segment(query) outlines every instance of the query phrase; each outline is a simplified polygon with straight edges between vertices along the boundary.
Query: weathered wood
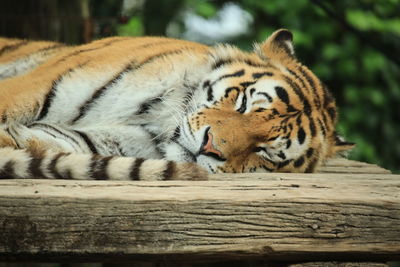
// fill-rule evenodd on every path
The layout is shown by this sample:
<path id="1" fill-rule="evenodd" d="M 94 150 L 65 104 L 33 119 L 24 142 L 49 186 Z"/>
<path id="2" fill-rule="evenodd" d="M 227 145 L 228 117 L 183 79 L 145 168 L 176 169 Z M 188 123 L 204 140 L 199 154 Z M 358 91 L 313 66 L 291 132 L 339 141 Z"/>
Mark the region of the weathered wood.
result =
<path id="1" fill-rule="evenodd" d="M 339 158 L 335 159 L 332 159 L 328 161 L 316 171 L 322 173 L 363 173 L 380 174 L 378 173 L 384 174 L 388 174 L 392 172 L 383 168 L 378 165 L 344 159 L 346 158 Z"/>
<path id="2" fill-rule="evenodd" d="M 389 265 L 385 263 L 365 262 L 307 262 L 309 263 L 293 264 L 292 264 L 287 267 L 386 267 Z"/>
<path id="3" fill-rule="evenodd" d="M 109 261 L 150 260 L 195 261 L 249 259 L 278 260 L 348 260 L 355 259 L 383 261 L 400 259 L 400 175 L 382 174 L 227 174 L 210 176 L 210 181 L 194 182 L 120 182 L 98 181 L 26 180 L 0 180 L 0 260 L 42 260 L 49 261 L 72 260 Z"/>

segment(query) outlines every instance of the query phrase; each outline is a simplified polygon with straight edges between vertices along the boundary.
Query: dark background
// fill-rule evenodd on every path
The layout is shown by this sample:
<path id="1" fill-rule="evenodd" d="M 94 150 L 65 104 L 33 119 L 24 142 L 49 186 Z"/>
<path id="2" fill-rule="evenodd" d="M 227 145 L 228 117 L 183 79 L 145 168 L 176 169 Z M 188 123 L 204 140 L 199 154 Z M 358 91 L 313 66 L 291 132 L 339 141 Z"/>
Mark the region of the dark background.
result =
<path id="1" fill-rule="evenodd" d="M 241 1 L 230 1 L 237 4 L 252 16 L 253 22 L 246 33 L 223 40 L 247 50 L 251 49 L 253 43 L 262 41 L 277 28 L 287 28 L 293 32 L 296 52 L 299 59 L 313 70 L 327 85 L 335 95 L 339 106 L 340 118 L 338 129 L 349 141 L 356 142 L 357 146 L 351 154 L 350 158 L 378 164 L 398 173 L 400 172 L 400 17 L 400 0 L 361 0 L 357 1 L 283 0 L 270 1 L 264 0 L 245 0 Z M 74 44 L 83 43 L 106 36 L 119 35 L 169 35 L 174 37 L 183 38 L 185 30 L 184 16 L 188 12 L 192 12 L 206 19 L 218 19 L 218 12 L 228 1 L 172 0 L 136 0 L 133 8 L 123 9 L 123 0 L 20 0 L 16 1 L 2 0 L 0 12 L 0 36 L 54 40 Z M 202 40 L 207 43 L 213 43 L 213 40 Z"/>

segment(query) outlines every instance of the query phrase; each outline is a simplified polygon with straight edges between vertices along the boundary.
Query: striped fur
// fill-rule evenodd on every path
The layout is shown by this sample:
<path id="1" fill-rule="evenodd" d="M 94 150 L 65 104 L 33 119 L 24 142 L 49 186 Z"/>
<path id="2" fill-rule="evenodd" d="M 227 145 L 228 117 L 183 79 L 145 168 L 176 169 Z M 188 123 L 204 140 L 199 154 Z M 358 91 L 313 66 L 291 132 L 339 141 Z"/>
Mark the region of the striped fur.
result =
<path id="1" fill-rule="evenodd" d="M 325 159 L 352 147 L 335 134 L 336 114 L 335 101 L 326 88 L 310 70 L 297 61 L 294 55 L 291 32 L 280 30 L 271 35 L 264 43 L 256 45 L 254 53 L 247 53 L 227 45 L 209 47 L 190 42 L 156 37 L 129 38 L 125 37 L 112 37 L 81 46 L 69 46 L 48 42 L 33 42 L 11 39 L 0 39 L 0 178 L 92 179 L 103 180 L 205 180 L 208 172 L 261 172 L 265 171 L 312 172 Z"/>

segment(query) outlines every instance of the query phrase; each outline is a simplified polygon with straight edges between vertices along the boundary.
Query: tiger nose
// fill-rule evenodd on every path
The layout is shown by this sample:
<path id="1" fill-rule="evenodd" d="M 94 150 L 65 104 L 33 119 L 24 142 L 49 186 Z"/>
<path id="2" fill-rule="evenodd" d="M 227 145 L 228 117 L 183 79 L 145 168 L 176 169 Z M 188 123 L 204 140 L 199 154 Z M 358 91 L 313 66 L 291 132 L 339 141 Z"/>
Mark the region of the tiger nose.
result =
<path id="1" fill-rule="evenodd" d="M 211 133 L 209 132 L 210 128 L 208 128 L 205 133 L 202 145 L 199 153 L 203 155 L 209 156 L 214 158 L 220 161 L 224 161 L 227 160 L 223 157 L 222 152 L 215 148 L 212 141 L 213 141 L 213 137 Z"/>

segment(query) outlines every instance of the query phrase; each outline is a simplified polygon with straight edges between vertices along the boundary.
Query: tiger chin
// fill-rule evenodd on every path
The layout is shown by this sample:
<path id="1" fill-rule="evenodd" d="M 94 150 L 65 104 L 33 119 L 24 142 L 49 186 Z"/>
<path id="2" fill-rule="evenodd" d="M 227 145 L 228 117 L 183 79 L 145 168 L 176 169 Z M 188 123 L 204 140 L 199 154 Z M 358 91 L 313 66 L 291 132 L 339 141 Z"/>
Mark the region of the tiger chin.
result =
<path id="1" fill-rule="evenodd" d="M 99 180 L 206 180 L 208 173 L 266 172 L 313 172 L 326 159 L 350 149 L 354 146 L 338 137 L 335 131 L 337 112 L 334 98 L 318 78 L 295 58 L 291 31 L 282 29 L 275 32 L 263 43 L 254 45 L 254 52 L 244 52 L 230 45 L 207 46 L 187 41 L 156 37 L 113 37 L 78 46 L 67 46 L 59 43 L 0 38 L 0 178 L 94 179 Z"/>

